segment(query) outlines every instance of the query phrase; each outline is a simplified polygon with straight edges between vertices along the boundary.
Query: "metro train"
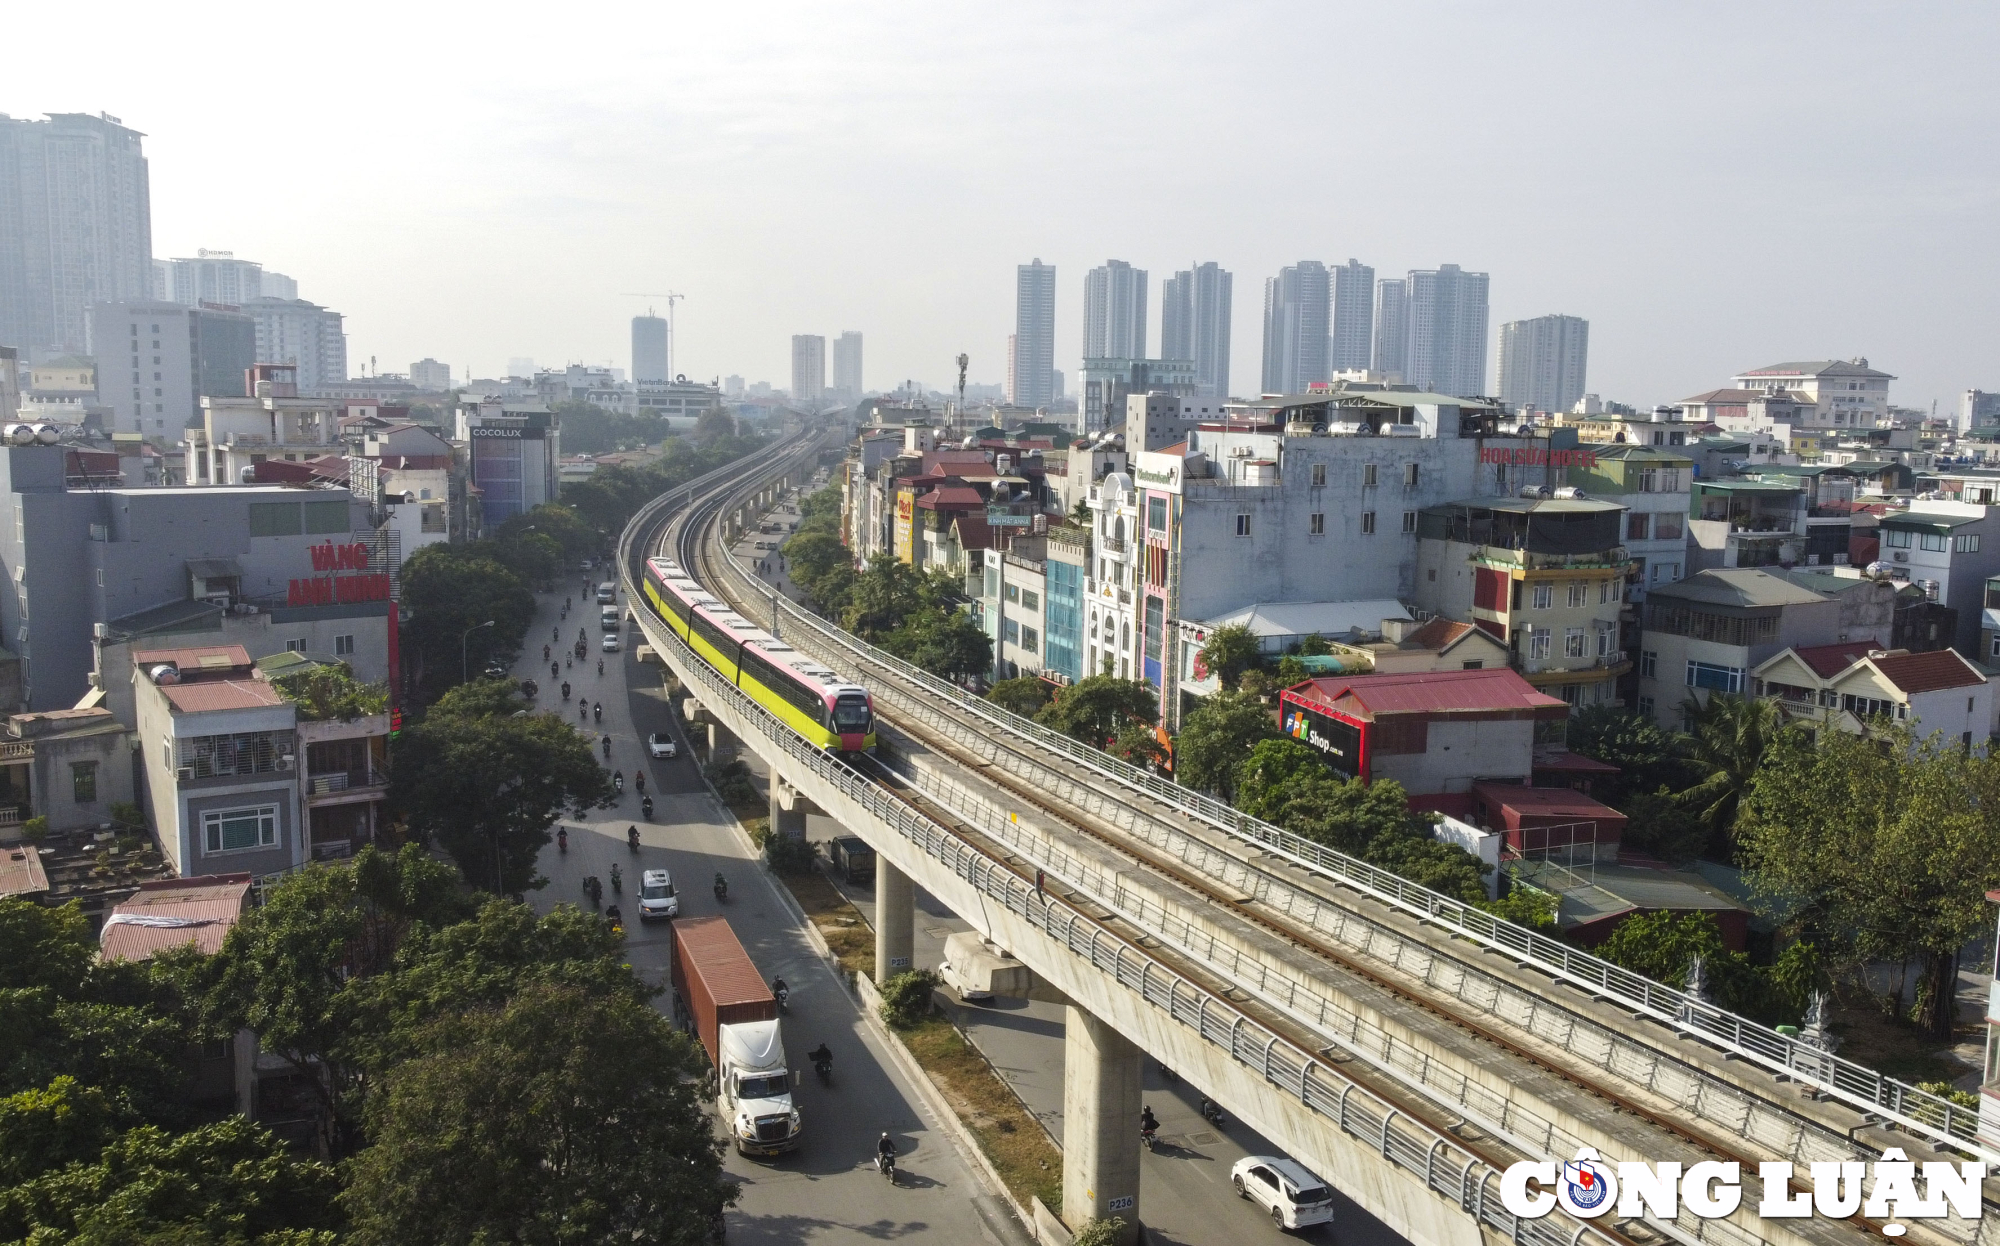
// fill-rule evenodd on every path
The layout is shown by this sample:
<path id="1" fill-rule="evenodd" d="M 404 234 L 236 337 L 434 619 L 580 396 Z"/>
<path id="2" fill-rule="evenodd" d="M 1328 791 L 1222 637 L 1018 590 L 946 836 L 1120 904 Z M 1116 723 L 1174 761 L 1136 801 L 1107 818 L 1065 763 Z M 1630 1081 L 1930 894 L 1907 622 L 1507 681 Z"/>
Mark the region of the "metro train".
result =
<path id="1" fill-rule="evenodd" d="M 844 681 L 834 672 L 760 628 L 709 593 L 672 560 L 656 557 L 647 561 L 642 587 L 648 608 L 691 649 L 746 694 L 819 748 L 841 752 L 872 751 L 876 744 L 871 697 L 866 688 Z"/>

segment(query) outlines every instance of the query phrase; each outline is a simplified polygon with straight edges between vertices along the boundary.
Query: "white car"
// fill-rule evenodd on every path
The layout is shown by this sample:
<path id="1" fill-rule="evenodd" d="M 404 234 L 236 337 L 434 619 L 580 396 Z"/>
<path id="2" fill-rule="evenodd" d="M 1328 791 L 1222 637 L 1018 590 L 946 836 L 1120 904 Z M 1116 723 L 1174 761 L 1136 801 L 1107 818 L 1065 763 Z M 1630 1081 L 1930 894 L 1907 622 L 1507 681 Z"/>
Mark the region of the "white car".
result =
<path id="1" fill-rule="evenodd" d="M 1265 1209 L 1279 1230 L 1294 1230 L 1333 1222 L 1332 1194 L 1329 1188 L 1301 1166 L 1289 1159 L 1275 1156 L 1250 1156 L 1238 1161 L 1231 1169 L 1231 1182 L 1238 1194 Z"/>
<path id="2" fill-rule="evenodd" d="M 647 737 L 647 749 L 649 757 L 655 759 L 672 759 L 677 757 L 677 744 L 671 737 L 664 733 L 655 732 Z"/>
<path id="3" fill-rule="evenodd" d="M 664 869 L 650 869 L 643 872 L 638 894 L 639 904 L 639 916 L 642 921 L 668 919 L 678 916 L 678 899 L 670 873 Z"/>
<path id="4" fill-rule="evenodd" d="M 602 636 L 601 648 L 604 653 L 618 653 L 621 648 L 619 636 L 615 631 Z"/>

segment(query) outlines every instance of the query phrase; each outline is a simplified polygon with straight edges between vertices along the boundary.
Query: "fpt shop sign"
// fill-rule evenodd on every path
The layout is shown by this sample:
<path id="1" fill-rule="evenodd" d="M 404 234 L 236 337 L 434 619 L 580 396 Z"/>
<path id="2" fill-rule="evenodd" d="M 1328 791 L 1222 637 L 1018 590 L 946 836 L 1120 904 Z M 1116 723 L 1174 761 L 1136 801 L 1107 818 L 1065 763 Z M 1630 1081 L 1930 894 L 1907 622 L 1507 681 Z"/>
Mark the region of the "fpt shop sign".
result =
<path id="1" fill-rule="evenodd" d="M 289 606 L 300 607 L 387 601 L 391 596 L 390 577 L 387 572 L 369 571 L 371 548 L 363 543 L 339 544 L 327 542 L 310 548 L 314 576 L 289 580 L 287 600 Z"/>

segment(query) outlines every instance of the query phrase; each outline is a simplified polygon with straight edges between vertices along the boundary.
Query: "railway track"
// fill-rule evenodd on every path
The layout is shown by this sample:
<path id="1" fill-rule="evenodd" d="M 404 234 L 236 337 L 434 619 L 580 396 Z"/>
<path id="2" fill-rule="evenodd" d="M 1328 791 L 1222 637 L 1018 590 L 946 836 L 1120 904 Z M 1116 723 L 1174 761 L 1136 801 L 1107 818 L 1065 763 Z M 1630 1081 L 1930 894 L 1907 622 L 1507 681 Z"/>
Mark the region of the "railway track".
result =
<path id="1" fill-rule="evenodd" d="M 1690 1125 L 1671 1105 L 1621 1092 L 1545 1050 L 1546 1044 L 1444 1003 L 1380 958 L 1357 954 L 1270 902 L 1273 881 L 1297 889 L 1265 864 L 1243 863 L 1235 879 L 1217 877 L 1212 860 L 1191 867 L 1188 847 L 1112 825 L 993 764 L 951 733 L 926 729 L 930 716 L 897 712 L 924 692 L 860 647 L 822 646 L 814 629 L 794 627 L 787 640 L 876 689 L 878 715 L 905 735 L 907 754 L 935 756 L 994 785 L 1010 803 L 1032 813 L 1033 833 L 1048 838 L 1029 844 L 1019 823 L 994 827 L 988 793 L 954 793 L 951 782 L 914 765 L 896 769 L 871 760 L 862 771 L 923 816 L 952 827 L 1000 868 L 1025 877 L 1043 863 L 1113 922 L 1139 908 L 1119 936 L 1218 993 L 1305 1050 L 1333 1053 L 1343 1075 L 1413 1118 L 1425 1121 L 1498 1170 L 1514 1159 L 1569 1154 L 1575 1138 L 1552 1123 L 1513 1113 L 1461 1083 L 1455 1103 L 1440 1085 L 1409 1076 L 1412 1065 L 1435 1063 L 1416 1044 L 1376 1028 L 1364 1034 L 1350 1009 L 1344 1026 L 1331 1023 L 1323 988 L 1317 1013 L 1300 1015 L 1297 984 L 1339 982 L 1342 991 L 1396 1001 L 1448 1026 L 1464 1041 L 1480 1044 L 1594 1099 L 1617 1114 L 1620 1134 L 1642 1138 L 1626 1158 L 1734 1159 L 1754 1171 L 1759 1155 L 1743 1139 Z M 719 482 L 653 527 L 661 547 L 749 617 L 761 617 L 763 588 L 710 540 L 713 517 L 732 499 L 737 479 L 775 475 L 770 467 Z M 1714 1243 L 1757 1240 L 1728 1220 L 1666 1226 L 1637 1220 L 1606 1236 L 1639 1243 L 1662 1236 Z M 1819 1121 L 1805 1120 L 1791 1144 L 1801 1158 L 1854 1158 L 1868 1150 Z M 1830 1243 L 1852 1230 L 1881 1228 L 1858 1218 L 1850 1222 L 1793 1222 L 1790 1231 Z M 1244 959 L 1245 930 L 1290 950 L 1254 965 Z M 1104 887 L 1101 880 L 1143 874 L 1147 888 Z M 1089 847 L 1049 856 L 1047 849 L 1061 837 Z M 654 536 L 646 535 L 637 549 L 656 548 Z M 1470 966 L 1475 979 L 1489 974 L 1486 966 Z M 1021 849 L 1038 850 L 1032 865 Z M 1239 885 L 1260 874 L 1256 888 Z M 1183 915 L 1199 909 L 1198 924 Z M 1217 960 L 1225 944 L 1236 951 Z"/>

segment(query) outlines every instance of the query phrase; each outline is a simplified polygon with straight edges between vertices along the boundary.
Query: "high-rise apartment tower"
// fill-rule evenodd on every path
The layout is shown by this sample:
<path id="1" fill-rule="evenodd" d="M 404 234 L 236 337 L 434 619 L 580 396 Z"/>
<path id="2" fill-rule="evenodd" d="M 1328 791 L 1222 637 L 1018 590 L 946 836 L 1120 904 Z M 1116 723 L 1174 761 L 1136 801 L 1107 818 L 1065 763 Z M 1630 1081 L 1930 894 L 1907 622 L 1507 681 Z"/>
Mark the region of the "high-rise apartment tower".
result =
<path id="1" fill-rule="evenodd" d="M 631 319 L 631 379 L 635 384 L 664 383 L 671 380 L 669 321 L 652 314 L 645 314 Z"/>
<path id="2" fill-rule="evenodd" d="M 15 120 L 0 113 L 0 340 L 37 356 L 90 352 L 89 313 L 92 304 L 148 300 L 153 292 L 148 169 L 140 134 L 108 115 L 50 114 L 45 121 Z"/>
<path id="3" fill-rule="evenodd" d="M 1010 395 L 1013 404 L 1030 407 L 1046 407 L 1054 402 L 1053 353 L 1056 268 L 1037 259 L 1031 263 L 1017 266 L 1016 332 L 1013 336 Z"/>
<path id="4" fill-rule="evenodd" d="M 1329 333 L 1329 274 L 1325 265 L 1317 261 L 1302 261 L 1267 280 L 1265 293 L 1262 392 L 1289 394 L 1303 392 L 1311 383 L 1326 380 Z"/>
<path id="5" fill-rule="evenodd" d="M 858 331 L 843 331 L 833 344 L 833 388 L 849 402 L 857 401 L 863 395 L 863 334 Z"/>
<path id="6" fill-rule="evenodd" d="M 1408 275 L 1408 328 L 1405 379 L 1422 390 L 1460 397 L 1478 396 L 1486 391 L 1485 369 L 1488 311 L 1488 274 L 1462 271 L 1457 265 L 1446 264 L 1435 270 L 1412 270 Z"/>
<path id="7" fill-rule="evenodd" d="M 1193 359 L 1198 392 L 1200 397 L 1223 398 L 1228 396 L 1232 292 L 1233 276 L 1211 261 L 1180 272 L 1163 284 L 1161 359 Z"/>
<path id="8" fill-rule="evenodd" d="M 792 340 L 792 372 L 791 399 L 796 406 L 809 410 L 818 406 L 824 398 L 826 386 L 826 339 L 819 335 L 793 335 Z"/>
<path id="9" fill-rule="evenodd" d="M 1329 374 L 1346 369 L 1366 370 L 1371 366 L 1372 321 L 1375 273 L 1373 268 L 1351 258 L 1346 264 L 1333 270 L 1331 339 L 1328 362 Z"/>
<path id="10" fill-rule="evenodd" d="M 1148 273 L 1120 260 L 1111 260 L 1105 265 L 1088 271 L 1085 282 L 1085 305 L 1082 355 L 1086 358 L 1146 358 Z"/>
<path id="11" fill-rule="evenodd" d="M 1551 315 L 1504 323 L 1500 335 L 1498 378 L 1499 396 L 1508 407 L 1554 413 L 1569 411 L 1586 391 L 1588 321 L 1575 316 Z"/>
<path id="12" fill-rule="evenodd" d="M 1407 372 L 1408 326 L 1408 282 L 1403 279 L 1383 279 L 1378 283 L 1373 358 L 1375 371 L 1401 378 Z"/>

